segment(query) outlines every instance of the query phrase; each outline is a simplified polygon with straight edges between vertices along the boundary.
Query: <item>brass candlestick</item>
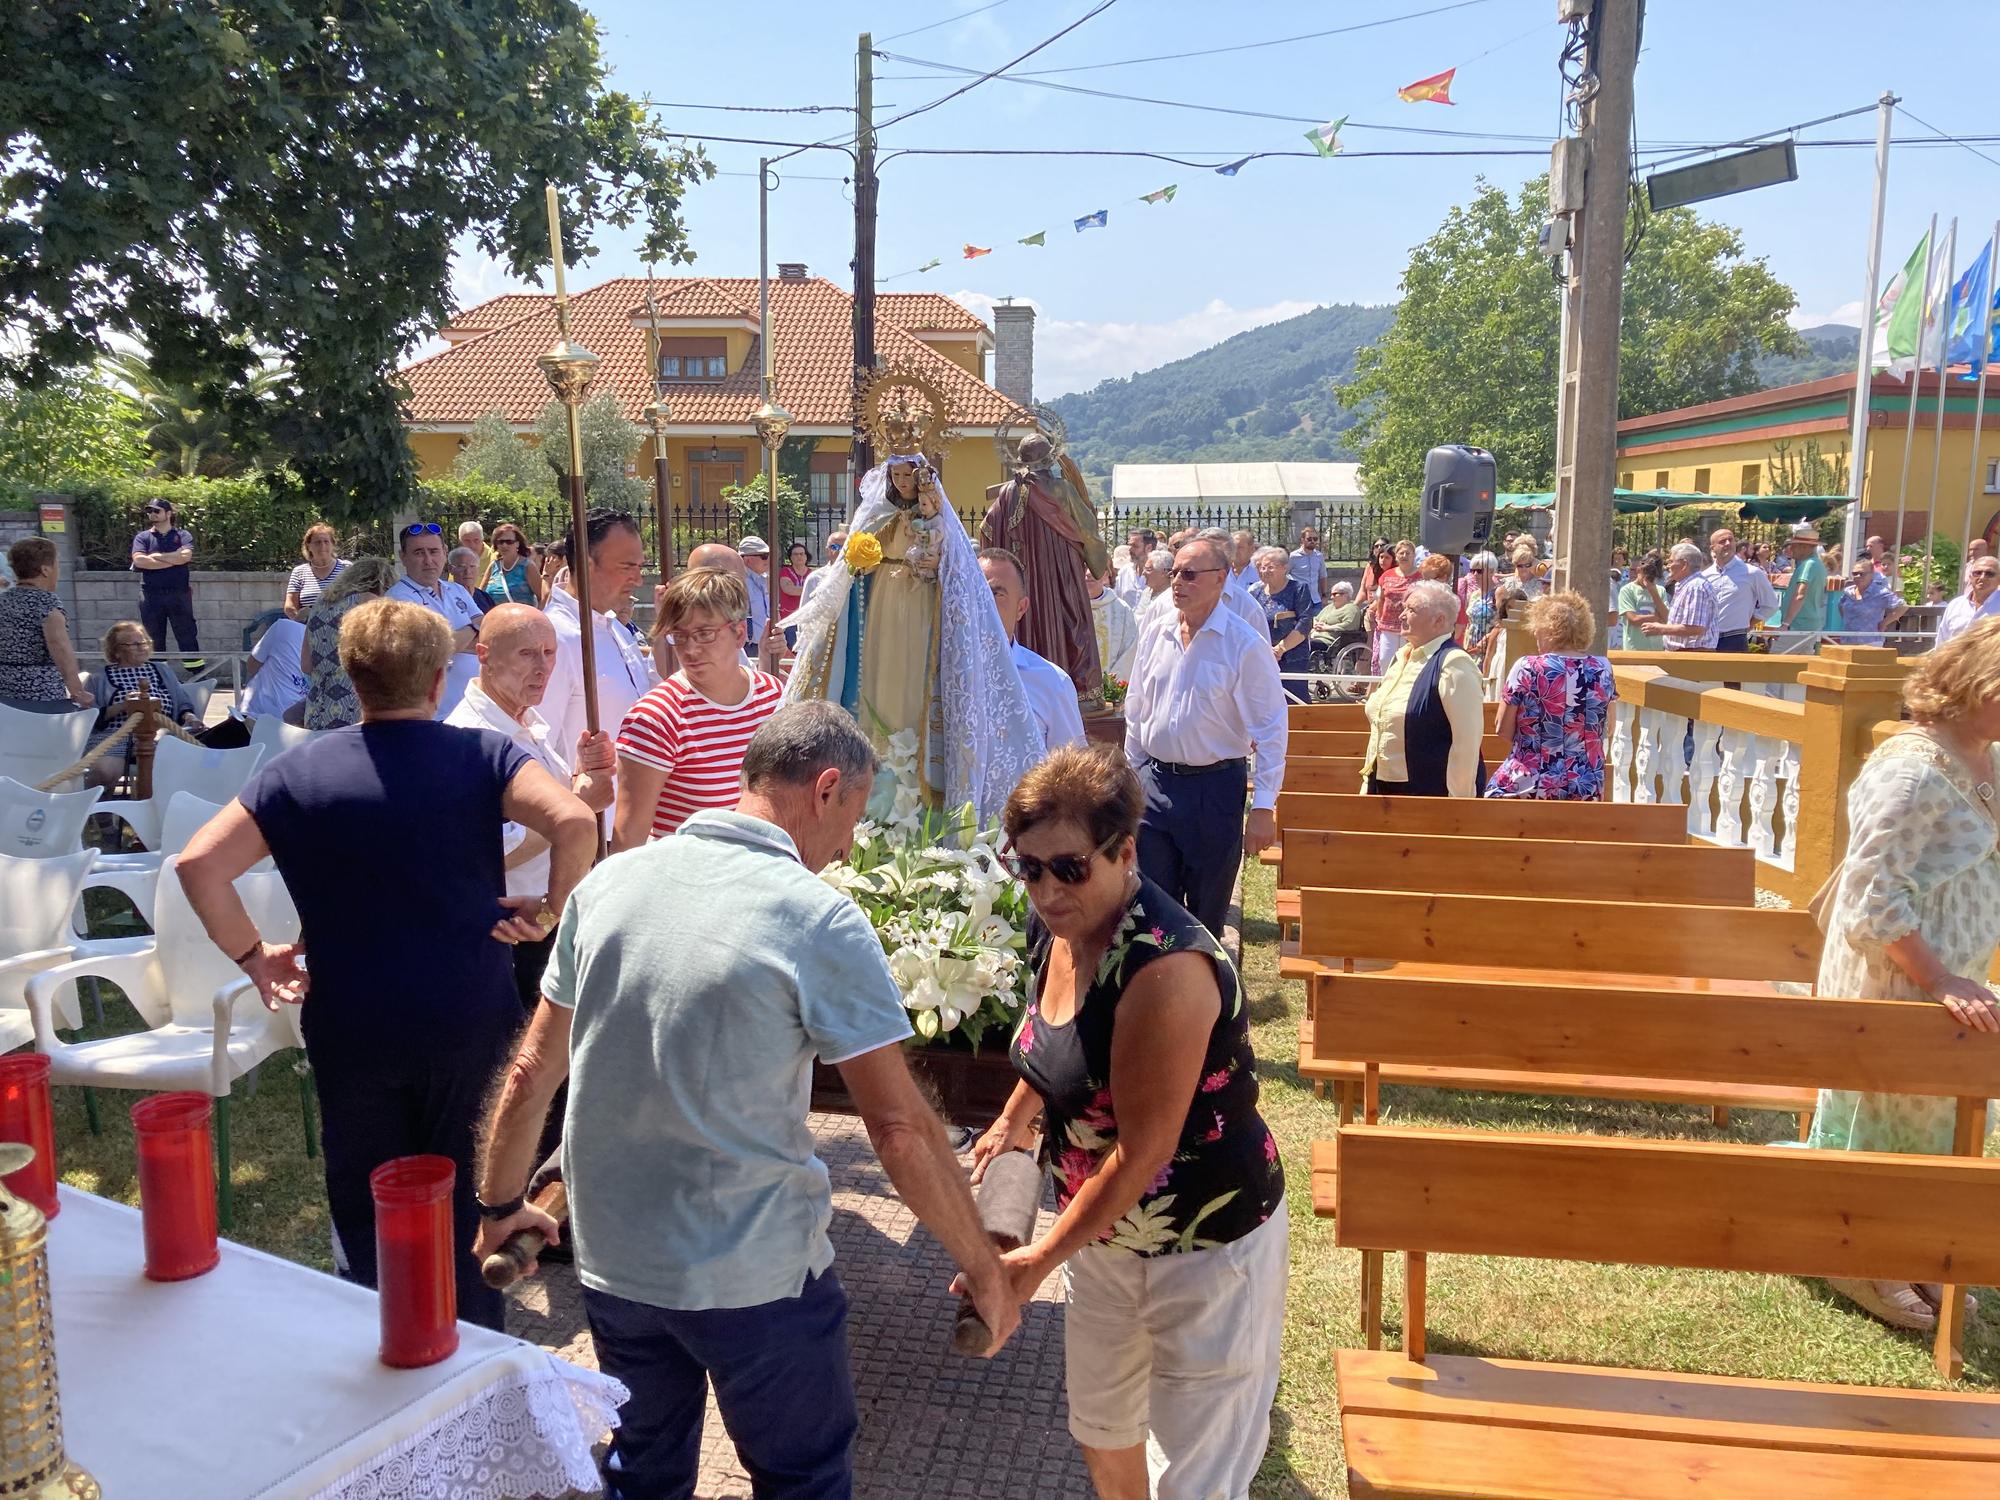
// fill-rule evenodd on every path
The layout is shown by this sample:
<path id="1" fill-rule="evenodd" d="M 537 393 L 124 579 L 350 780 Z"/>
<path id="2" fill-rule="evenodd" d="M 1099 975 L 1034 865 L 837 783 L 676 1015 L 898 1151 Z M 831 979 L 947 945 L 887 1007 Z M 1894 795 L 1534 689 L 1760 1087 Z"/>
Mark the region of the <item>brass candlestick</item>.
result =
<path id="1" fill-rule="evenodd" d="M 46 1248 L 47 1220 L 38 1208 L 0 1185 L 0 1494 L 47 1500 L 101 1500 L 101 1486 L 66 1456 L 63 1441 Z M 23 1144 L 0 1143 L 0 1178 L 19 1170 L 34 1159 L 33 1149 Z"/>

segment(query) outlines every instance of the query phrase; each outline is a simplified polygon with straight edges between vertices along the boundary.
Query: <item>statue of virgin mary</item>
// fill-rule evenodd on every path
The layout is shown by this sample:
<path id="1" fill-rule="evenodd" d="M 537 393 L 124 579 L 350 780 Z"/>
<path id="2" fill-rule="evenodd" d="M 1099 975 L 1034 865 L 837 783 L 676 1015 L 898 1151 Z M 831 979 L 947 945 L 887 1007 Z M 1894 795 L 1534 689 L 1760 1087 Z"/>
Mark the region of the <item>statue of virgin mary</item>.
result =
<path id="1" fill-rule="evenodd" d="M 971 803 L 982 827 L 993 825 L 1014 785 L 1044 754 L 1043 736 L 1022 688 L 1010 646 L 971 543 L 926 453 L 942 448 L 946 425 L 945 401 L 924 379 L 905 372 L 888 371 L 871 382 L 863 404 L 877 452 L 888 456 L 863 476 L 845 547 L 826 583 L 797 614 L 796 663 L 784 690 L 787 700 L 819 698 L 844 704 L 886 760 L 914 754 L 921 799 L 928 809 L 950 811 Z M 870 816 L 881 819 L 884 810 L 871 801 Z"/>

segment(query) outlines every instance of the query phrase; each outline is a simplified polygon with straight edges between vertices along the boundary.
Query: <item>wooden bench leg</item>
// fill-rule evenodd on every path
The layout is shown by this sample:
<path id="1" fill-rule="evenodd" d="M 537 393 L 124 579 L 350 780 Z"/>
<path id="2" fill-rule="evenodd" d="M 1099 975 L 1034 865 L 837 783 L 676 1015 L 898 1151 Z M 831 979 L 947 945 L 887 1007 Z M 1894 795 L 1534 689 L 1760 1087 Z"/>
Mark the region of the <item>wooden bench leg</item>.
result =
<path id="1" fill-rule="evenodd" d="M 1422 1363 L 1426 1356 L 1425 1313 L 1427 1278 L 1427 1257 L 1424 1252 L 1410 1251 L 1405 1253 L 1405 1299 L 1403 1347 L 1407 1357 L 1413 1362 Z"/>
<path id="2" fill-rule="evenodd" d="M 1362 1256 L 1362 1329 L 1365 1345 L 1373 1351 L 1382 1348 L 1382 1288 L 1384 1251 L 1363 1251 Z"/>
<path id="3" fill-rule="evenodd" d="M 1957 1381 L 1963 1374 L 1963 1337 L 1965 1322 L 1962 1287 L 1946 1283 L 1940 1289 L 1940 1302 L 1934 1350 L 1935 1367 L 1943 1378 Z M 1982 1098 L 1959 1098 L 1954 1121 L 1953 1155 L 1976 1157 L 1982 1156 L 1987 1123 L 1987 1101 Z"/>
<path id="4" fill-rule="evenodd" d="M 1798 1123 L 1798 1139 L 1802 1142 L 1810 1141 L 1814 1120 L 1814 1109 L 1806 1109 L 1799 1112 L 1797 1117 Z"/>
<path id="5" fill-rule="evenodd" d="M 1730 1107 L 1722 1105 L 1714 1105 L 1711 1112 L 1713 1125 L 1718 1129 L 1727 1129 L 1730 1122 Z"/>
<path id="6" fill-rule="evenodd" d="M 1339 1112 L 1339 1125 L 1343 1127 L 1352 1123 L 1355 1103 L 1354 1094 L 1354 1085 L 1347 1082 L 1337 1082 L 1336 1087 Z"/>

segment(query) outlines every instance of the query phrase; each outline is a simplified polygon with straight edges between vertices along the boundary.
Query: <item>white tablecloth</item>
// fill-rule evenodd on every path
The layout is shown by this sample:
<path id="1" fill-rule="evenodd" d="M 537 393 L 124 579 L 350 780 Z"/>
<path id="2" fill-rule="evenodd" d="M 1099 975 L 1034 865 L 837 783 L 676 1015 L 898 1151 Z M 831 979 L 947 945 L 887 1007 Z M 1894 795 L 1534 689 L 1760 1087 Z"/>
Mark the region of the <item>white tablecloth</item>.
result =
<path id="1" fill-rule="evenodd" d="M 297 1497 L 302 1500 L 518 1500 L 600 1488 L 590 1450 L 628 1394 L 618 1381 L 574 1366 L 520 1340 L 462 1323 L 460 1348 L 450 1359 L 421 1370 L 389 1370 L 379 1359 L 376 1294 L 225 1240 L 217 1268 L 188 1282 L 157 1284 L 144 1279 L 140 1217 L 130 1208 L 64 1187 L 61 1213 L 50 1226 L 49 1257 L 66 1448 L 101 1483 L 107 1500 L 229 1500 L 239 1497 Z"/>

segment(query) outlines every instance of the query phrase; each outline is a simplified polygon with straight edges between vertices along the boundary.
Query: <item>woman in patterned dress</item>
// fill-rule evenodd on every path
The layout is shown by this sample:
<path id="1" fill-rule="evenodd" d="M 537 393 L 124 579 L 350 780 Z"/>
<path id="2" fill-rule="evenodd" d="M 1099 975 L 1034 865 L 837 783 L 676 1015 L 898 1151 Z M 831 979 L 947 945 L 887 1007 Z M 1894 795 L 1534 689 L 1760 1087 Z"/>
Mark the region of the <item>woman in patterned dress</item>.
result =
<path id="1" fill-rule="evenodd" d="M 1139 780 L 1114 747 L 1059 749 L 1021 779 L 1003 811 L 1011 866 L 1026 884 L 1036 918 L 1030 934 L 1034 992 L 1011 1052 L 1022 1082 L 974 1151 L 976 1179 L 993 1156 L 1025 1146 L 1043 1120 L 1042 1159 L 1054 1168 L 1058 1214 L 1044 1236 L 1005 1257 L 1022 1301 L 1060 1266 L 1066 1290 L 1065 1343 L 1070 1425 L 1103 1500 L 1148 1496 L 1148 1437 L 1165 1461 L 1152 1493 L 1165 1500 L 1244 1496 L 1265 1450 L 1277 1378 L 1287 1273 L 1287 1222 L 1277 1145 L 1257 1109 L 1258 1085 L 1242 993 L 1234 968 L 1204 927 L 1136 869 L 1136 835 L 1144 802 Z"/>
<path id="2" fill-rule="evenodd" d="M 361 721 L 361 707 L 352 683 L 339 661 L 338 641 L 341 620 L 355 606 L 385 594 L 399 575 L 395 565 L 380 557 L 364 557 L 355 561 L 324 589 L 308 615 L 306 636 L 301 651 L 301 667 L 308 684 L 303 704 L 303 727 L 315 730 L 341 727 Z"/>
<path id="3" fill-rule="evenodd" d="M 1566 592 L 1537 598 L 1528 607 L 1525 621 L 1536 640 L 1537 652 L 1518 661 L 1510 671 L 1502 696 L 1503 706 L 1496 733 L 1511 744 L 1509 754 L 1488 780 L 1484 796 L 1543 800 L 1603 800 L 1605 785 L 1603 766 L 1608 711 L 1617 694 L 1608 659 L 1588 653 L 1594 637 L 1595 610 L 1579 593 Z"/>
<path id="4" fill-rule="evenodd" d="M 1924 656 L 1904 683 L 1904 703 L 1915 723 L 1887 739 L 1866 762 L 1848 792 L 1849 839 L 1829 915 L 1816 987 L 1819 995 L 1939 1002 L 1958 1023 L 1982 1031 L 2000 1031 L 2000 1000 L 1985 986 L 2000 929 L 2000 826 L 1996 826 L 1995 788 L 2000 785 L 2000 619 L 1990 619 Z M 1822 1149 L 1940 1155 L 1951 1151 L 1955 1106 L 1952 1098 L 1827 1090 L 1819 1095 L 1810 1144 Z M 1923 1330 L 1934 1328 L 1939 1288 L 1895 1282 L 1831 1280 L 1828 1285 L 1893 1326 Z"/>

